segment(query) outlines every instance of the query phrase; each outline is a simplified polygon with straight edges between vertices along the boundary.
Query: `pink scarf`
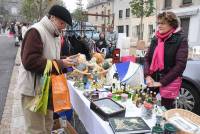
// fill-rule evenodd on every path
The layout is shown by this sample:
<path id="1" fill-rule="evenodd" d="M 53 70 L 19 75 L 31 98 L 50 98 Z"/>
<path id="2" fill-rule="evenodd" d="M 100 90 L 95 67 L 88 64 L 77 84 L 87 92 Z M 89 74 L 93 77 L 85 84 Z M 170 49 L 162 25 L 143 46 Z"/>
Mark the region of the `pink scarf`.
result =
<path id="1" fill-rule="evenodd" d="M 150 68 L 150 72 L 153 73 L 157 71 L 158 70 L 160 71 L 164 69 L 164 44 L 165 40 L 171 36 L 171 34 L 176 30 L 174 29 L 171 30 L 164 34 L 160 34 L 158 30 L 156 33 L 156 37 L 158 38 L 158 42 L 157 47 L 156 47 L 153 55 L 152 62 Z"/>

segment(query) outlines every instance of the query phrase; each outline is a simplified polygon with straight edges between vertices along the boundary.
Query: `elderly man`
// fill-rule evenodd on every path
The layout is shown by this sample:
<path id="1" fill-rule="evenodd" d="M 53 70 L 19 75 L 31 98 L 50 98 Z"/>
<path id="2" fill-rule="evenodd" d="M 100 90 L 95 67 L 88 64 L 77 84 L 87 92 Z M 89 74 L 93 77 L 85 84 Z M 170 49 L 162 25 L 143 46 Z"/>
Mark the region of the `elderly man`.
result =
<path id="1" fill-rule="evenodd" d="M 63 29 L 68 25 L 72 25 L 72 21 L 71 16 L 68 10 L 63 7 L 58 5 L 54 5 L 50 10 L 47 16 L 44 16 L 40 21 L 29 28 L 25 35 L 22 43 L 21 56 L 22 63 L 19 70 L 18 88 L 21 92 L 22 96 L 22 106 L 25 119 L 25 128 L 26 134 L 50 134 L 53 124 L 52 98 L 51 94 L 50 92 L 49 97 L 48 110 L 46 115 L 42 115 L 42 114 L 29 111 L 26 107 L 29 102 L 33 99 L 37 88 L 38 90 L 39 83 L 42 73 L 43 73 L 48 59 L 52 60 L 56 60 L 60 67 L 63 68 L 75 64 L 73 59 L 77 56 L 73 56 L 60 60 L 60 54 L 61 44 L 59 36 L 62 29 Z"/>

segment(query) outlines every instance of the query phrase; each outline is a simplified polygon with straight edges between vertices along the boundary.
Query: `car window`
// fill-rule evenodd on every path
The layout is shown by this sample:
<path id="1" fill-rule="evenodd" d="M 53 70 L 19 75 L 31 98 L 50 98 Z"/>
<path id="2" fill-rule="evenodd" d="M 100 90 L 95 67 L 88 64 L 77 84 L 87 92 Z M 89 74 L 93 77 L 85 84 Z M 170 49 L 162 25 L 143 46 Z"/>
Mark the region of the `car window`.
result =
<path id="1" fill-rule="evenodd" d="M 191 46 L 190 48 L 189 46 L 189 50 L 188 59 L 191 60 L 200 60 L 200 46 Z"/>

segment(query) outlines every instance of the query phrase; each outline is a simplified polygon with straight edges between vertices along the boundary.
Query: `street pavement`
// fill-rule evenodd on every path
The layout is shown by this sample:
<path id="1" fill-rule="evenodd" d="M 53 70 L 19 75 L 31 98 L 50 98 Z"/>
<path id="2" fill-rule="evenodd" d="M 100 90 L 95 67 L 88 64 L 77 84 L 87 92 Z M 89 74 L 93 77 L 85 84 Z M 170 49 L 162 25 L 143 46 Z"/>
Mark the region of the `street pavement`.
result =
<path id="1" fill-rule="evenodd" d="M 1 34 L 0 37 L 0 120 L 1 120 L 4 109 L 5 101 L 6 103 L 6 98 L 10 81 L 10 79 L 12 72 L 16 55 L 16 53 L 18 48 L 14 46 L 14 39 L 12 38 L 8 38 L 6 34 Z"/>
<path id="2" fill-rule="evenodd" d="M 20 119 L 20 115 L 22 115 L 21 107 L 20 102 L 20 96 L 18 92 L 15 87 L 16 85 L 18 73 L 18 69 L 20 62 L 19 53 L 20 55 L 20 50 L 19 48 L 14 46 L 14 39 L 10 37 L 7 37 L 7 34 L 2 35 L 1 33 L 0 38 L 0 88 L 1 86 L 0 95 L 1 100 L 0 107 L 0 111 L 2 115 L 3 113 L 0 125 L 0 134 L 22 134 L 24 133 L 23 126 L 23 120 L 22 116 Z"/>

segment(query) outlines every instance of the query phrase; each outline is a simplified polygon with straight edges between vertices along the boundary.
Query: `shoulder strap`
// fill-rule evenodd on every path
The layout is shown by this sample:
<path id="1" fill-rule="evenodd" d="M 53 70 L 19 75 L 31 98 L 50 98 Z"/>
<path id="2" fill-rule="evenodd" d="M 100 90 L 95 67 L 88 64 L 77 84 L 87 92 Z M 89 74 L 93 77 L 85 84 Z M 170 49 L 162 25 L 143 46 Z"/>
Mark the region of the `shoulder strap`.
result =
<path id="1" fill-rule="evenodd" d="M 60 74 L 60 72 L 57 64 L 56 61 L 52 61 L 55 68 L 58 73 Z"/>
<path id="2" fill-rule="evenodd" d="M 51 60 L 47 60 L 46 66 L 43 74 L 44 75 L 51 72 L 52 68 L 52 61 Z"/>

